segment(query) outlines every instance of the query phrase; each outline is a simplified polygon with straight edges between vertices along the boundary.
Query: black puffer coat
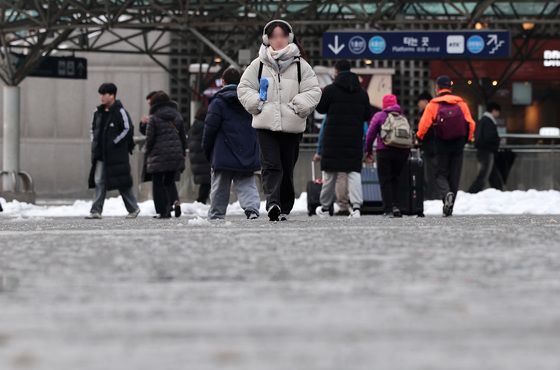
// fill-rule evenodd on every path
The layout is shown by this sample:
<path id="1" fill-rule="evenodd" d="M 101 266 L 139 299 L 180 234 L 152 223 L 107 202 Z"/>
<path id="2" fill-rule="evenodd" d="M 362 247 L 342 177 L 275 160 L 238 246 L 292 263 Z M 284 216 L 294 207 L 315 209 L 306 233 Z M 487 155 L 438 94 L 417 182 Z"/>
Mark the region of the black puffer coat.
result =
<path id="1" fill-rule="evenodd" d="M 129 155 L 132 149 L 131 143 L 133 132 L 133 128 L 130 117 L 118 99 L 109 109 L 106 122 L 102 122 L 104 106 L 99 105 L 94 113 L 91 129 L 92 145 L 92 166 L 90 172 L 88 184 L 90 189 L 95 187 L 94 175 L 97 161 L 103 161 L 105 168 L 105 185 L 107 190 L 128 189 L 133 185 L 129 160 Z"/>
<path id="2" fill-rule="evenodd" d="M 173 102 L 155 104 L 150 110 L 150 121 L 147 126 L 146 137 L 147 173 L 151 174 L 155 173 L 183 171 L 185 167 L 186 138 L 184 124 L 181 116 L 177 109 L 177 105 Z"/>
<path id="3" fill-rule="evenodd" d="M 204 121 L 196 119 L 190 129 L 188 135 L 188 139 L 189 159 L 191 164 L 191 168 L 194 178 L 194 183 L 199 185 L 204 184 L 211 184 L 211 166 L 205 155 L 202 145 L 202 141 L 204 129 Z"/>
<path id="4" fill-rule="evenodd" d="M 331 172 L 361 172 L 362 167 L 363 151 L 364 122 L 368 122 L 372 114 L 367 92 L 362 89 L 357 75 L 351 72 L 342 72 L 337 75 L 333 84 L 325 87 L 319 104 L 316 109 L 320 113 L 327 114 L 321 157 L 321 170 Z"/>

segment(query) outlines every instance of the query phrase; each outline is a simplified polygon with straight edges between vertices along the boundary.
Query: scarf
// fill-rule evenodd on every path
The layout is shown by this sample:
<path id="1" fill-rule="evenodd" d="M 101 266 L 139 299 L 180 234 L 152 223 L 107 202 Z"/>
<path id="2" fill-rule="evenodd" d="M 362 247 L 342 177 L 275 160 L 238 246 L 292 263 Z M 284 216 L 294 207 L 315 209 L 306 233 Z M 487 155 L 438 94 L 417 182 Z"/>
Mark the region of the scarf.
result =
<path id="1" fill-rule="evenodd" d="M 301 55 L 300 51 L 296 44 L 292 43 L 280 50 L 273 50 L 271 46 L 267 47 L 265 45 L 261 45 L 259 52 L 259 57 L 262 62 L 267 64 L 274 68 L 277 72 L 282 73 L 294 62 L 295 58 Z"/>

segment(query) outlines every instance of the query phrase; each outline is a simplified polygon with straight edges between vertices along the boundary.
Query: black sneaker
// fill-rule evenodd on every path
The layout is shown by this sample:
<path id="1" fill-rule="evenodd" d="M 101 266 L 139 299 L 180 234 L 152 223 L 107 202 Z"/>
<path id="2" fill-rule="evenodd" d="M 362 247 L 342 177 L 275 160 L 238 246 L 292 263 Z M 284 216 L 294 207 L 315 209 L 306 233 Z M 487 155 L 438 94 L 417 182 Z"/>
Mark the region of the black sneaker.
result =
<path id="1" fill-rule="evenodd" d="M 279 221 L 279 217 L 281 213 L 281 210 L 279 206 L 275 204 L 271 206 L 268 211 L 268 216 L 270 221 Z"/>
<path id="2" fill-rule="evenodd" d="M 397 207 L 393 207 L 392 212 L 394 218 L 402 218 L 402 213 Z"/>
<path id="3" fill-rule="evenodd" d="M 445 197 L 444 200 L 443 213 L 444 217 L 448 217 L 452 216 L 454 204 L 455 196 L 452 192 L 448 192 Z"/>
<path id="4" fill-rule="evenodd" d="M 181 208 L 180 202 L 178 201 L 176 201 L 173 206 L 174 214 L 175 217 L 178 218 L 180 217 L 182 213 Z"/>

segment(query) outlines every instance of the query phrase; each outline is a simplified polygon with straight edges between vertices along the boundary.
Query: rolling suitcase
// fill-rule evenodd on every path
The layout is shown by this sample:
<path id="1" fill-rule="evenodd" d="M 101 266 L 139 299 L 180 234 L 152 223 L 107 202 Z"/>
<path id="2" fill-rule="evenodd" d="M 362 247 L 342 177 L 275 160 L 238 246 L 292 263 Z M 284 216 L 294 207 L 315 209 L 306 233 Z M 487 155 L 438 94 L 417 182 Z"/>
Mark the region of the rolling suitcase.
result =
<path id="1" fill-rule="evenodd" d="M 384 209 L 377 169 L 376 165 L 372 164 L 364 164 L 361 173 L 361 177 L 363 193 L 363 204 L 361 210 L 361 214 L 382 214 Z"/>
<path id="2" fill-rule="evenodd" d="M 320 195 L 322 187 L 322 177 L 316 178 L 315 168 L 315 164 L 312 160 L 311 164 L 312 168 L 312 180 L 308 182 L 306 186 L 307 196 L 307 203 L 308 215 L 311 216 L 315 215 L 315 211 L 317 207 L 321 206 L 320 201 Z"/>
<path id="3" fill-rule="evenodd" d="M 399 179 L 398 198 L 397 205 L 403 215 L 416 215 L 419 217 L 424 217 L 424 164 L 418 149 L 412 150 Z"/>

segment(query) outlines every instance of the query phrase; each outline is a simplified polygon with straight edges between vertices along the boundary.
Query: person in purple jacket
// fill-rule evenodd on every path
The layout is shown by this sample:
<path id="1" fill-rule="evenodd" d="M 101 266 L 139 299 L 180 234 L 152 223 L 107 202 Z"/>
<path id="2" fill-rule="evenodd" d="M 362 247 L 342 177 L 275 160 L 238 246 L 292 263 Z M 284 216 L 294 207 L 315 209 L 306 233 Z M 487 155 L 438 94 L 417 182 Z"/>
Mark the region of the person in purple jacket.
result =
<path id="1" fill-rule="evenodd" d="M 385 122 L 390 112 L 397 112 L 401 114 L 401 109 L 397 102 L 397 96 L 390 94 L 384 96 L 382 102 L 383 110 L 375 114 L 372 118 L 367 132 L 365 148 L 366 156 L 366 162 L 372 163 L 374 161 L 373 150 L 373 143 L 376 138 L 376 149 L 377 165 L 382 197 L 384 205 L 384 215 L 388 217 L 394 217 L 399 218 L 403 215 L 396 205 L 397 201 L 398 183 L 400 175 L 408 159 L 410 153 L 410 149 L 405 149 L 387 146 L 380 137 L 381 127 Z"/>

